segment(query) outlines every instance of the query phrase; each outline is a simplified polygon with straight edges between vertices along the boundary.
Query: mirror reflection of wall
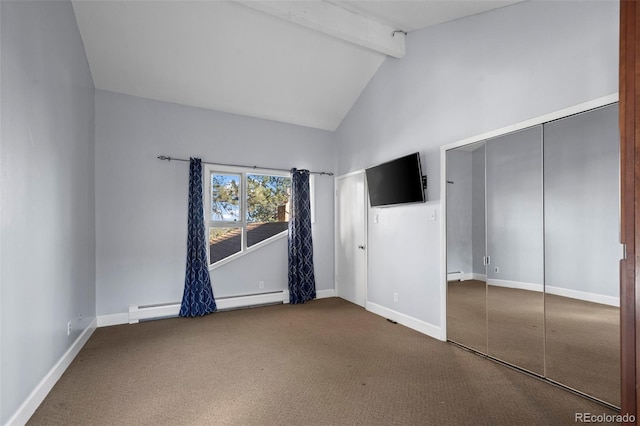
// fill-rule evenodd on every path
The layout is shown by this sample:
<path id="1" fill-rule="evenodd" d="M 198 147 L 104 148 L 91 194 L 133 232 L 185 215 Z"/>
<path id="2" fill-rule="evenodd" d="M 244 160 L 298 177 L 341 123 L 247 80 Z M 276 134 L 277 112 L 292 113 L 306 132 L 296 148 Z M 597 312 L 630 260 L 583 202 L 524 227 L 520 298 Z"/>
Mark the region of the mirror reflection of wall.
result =
<path id="1" fill-rule="evenodd" d="M 473 144 L 446 151 L 447 273 L 447 334 L 449 340 L 531 372 L 613 406 L 620 405 L 619 324 L 619 281 L 618 264 L 622 254 L 619 238 L 619 165 L 618 108 L 614 104 Z"/>
<path id="2" fill-rule="evenodd" d="M 484 142 L 450 151 L 447 155 L 447 238 L 448 303 L 447 316 L 449 339 L 486 354 L 487 348 L 486 311 L 486 272 L 483 261 L 486 250 L 484 226 L 485 217 L 484 194 Z"/>
<path id="3" fill-rule="evenodd" d="M 448 248 L 448 269 L 450 273 L 464 274 L 472 271 L 472 171 L 471 163 L 472 152 L 465 150 L 454 150 L 447 158 L 448 181 L 450 186 L 449 191 L 450 196 L 447 200 L 449 210 L 451 214 L 447 222 Z"/>
<path id="4" fill-rule="evenodd" d="M 486 213 L 487 253 L 490 259 L 487 269 L 487 298 L 488 354 L 494 357 L 538 374 L 544 374 L 544 315 L 543 282 L 544 277 L 542 167 L 542 126 L 536 126 L 486 141 Z"/>
<path id="5" fill-rule="evenodd" d="M 622 255 L 619 240 L 619 167 L 620 163 L 617 104 L 545 124 L 544 166 L 545 202 L 545 290 L 546 326 L 546 374 L 549 378 L 619 406 L 620 402 L 619 325 L 619 261 Z"/>
<path id="6" fill-rule="evenodd" d="M 486 160 L 486 147 L 483 141 L 480 145 L 475 145 L 472 154 L 472 185 L 471 189 L 472 193 L 472 257 L 473 279 L 486 282 L 487 276 L 487 271 L 484 262 L 484 257 L 487 251 L 486 228 L 486 196 L 485 192 L 486 182 L 485 164 Z"/>

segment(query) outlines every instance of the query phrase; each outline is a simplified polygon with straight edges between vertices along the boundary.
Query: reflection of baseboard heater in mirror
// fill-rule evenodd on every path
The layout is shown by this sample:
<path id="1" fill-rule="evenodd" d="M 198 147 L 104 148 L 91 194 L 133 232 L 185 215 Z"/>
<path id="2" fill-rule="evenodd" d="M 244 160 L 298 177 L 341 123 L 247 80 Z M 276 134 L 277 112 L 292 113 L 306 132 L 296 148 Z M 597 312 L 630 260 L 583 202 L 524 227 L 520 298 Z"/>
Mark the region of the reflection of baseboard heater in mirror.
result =
<path id="1" fill-rule="evenodd" d="M 463 279 L 463 271 L 457 271 L 453 272 L 447 272 L 447 281 L 462 281 Z"/>
<path id="2" fill-rule="evenodd" d="M 447 272 L 447 281 L 465 281 L 469 280 L 486 281 L 486 275 L 477 273 L 466 273 L 463 271 L 457 271 L 453 272 Z"/>

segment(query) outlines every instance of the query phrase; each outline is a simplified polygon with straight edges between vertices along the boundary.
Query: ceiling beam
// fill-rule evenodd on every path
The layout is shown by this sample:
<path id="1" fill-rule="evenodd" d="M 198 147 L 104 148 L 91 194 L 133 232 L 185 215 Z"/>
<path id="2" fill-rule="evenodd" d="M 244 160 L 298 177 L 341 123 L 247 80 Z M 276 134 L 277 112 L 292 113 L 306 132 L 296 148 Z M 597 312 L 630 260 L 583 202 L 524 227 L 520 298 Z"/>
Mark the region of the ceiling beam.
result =
<path id="1" fill-rule="evenodd" d="M 391 27 L 323 0 L 301 1 L 267 1 L 235 0 L 239 3 L 251 8 L 301 25 L 366 48 L 397 58 L 402 58 L 405 54 L 405 33 L 398 28 Z"/>

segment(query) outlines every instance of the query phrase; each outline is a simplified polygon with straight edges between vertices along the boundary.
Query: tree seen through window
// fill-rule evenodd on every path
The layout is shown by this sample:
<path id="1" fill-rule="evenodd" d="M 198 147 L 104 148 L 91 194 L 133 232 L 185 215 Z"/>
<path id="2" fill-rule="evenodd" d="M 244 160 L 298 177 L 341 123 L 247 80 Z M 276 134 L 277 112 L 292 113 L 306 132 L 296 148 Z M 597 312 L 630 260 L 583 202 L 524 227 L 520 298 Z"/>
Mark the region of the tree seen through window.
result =
<path id="1" fill-rule="evenodd" d="M 210 195 L 209 215 L 210 263 L 213 264 L 232 255 L 243 251 L 247 248 L 284 232 L 288 228 L 289 210 L 290 178 L 286 176 L 240 173 L 221 173 L 211 172 L 209 185 Z"/>

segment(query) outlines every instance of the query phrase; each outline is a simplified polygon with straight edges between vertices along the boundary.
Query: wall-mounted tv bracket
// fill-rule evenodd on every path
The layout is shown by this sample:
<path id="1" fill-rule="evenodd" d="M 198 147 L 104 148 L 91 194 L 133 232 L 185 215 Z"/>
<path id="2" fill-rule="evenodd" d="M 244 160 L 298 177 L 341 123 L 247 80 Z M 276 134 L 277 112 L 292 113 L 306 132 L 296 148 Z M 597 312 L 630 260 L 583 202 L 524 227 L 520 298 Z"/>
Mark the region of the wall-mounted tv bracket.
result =
<path id="1" fill-rule="evenodd" d="M 422 181 L 423 189 L 426 189 L 427 187 L 427 175 L 423 175 L 422 177 Z"/>

